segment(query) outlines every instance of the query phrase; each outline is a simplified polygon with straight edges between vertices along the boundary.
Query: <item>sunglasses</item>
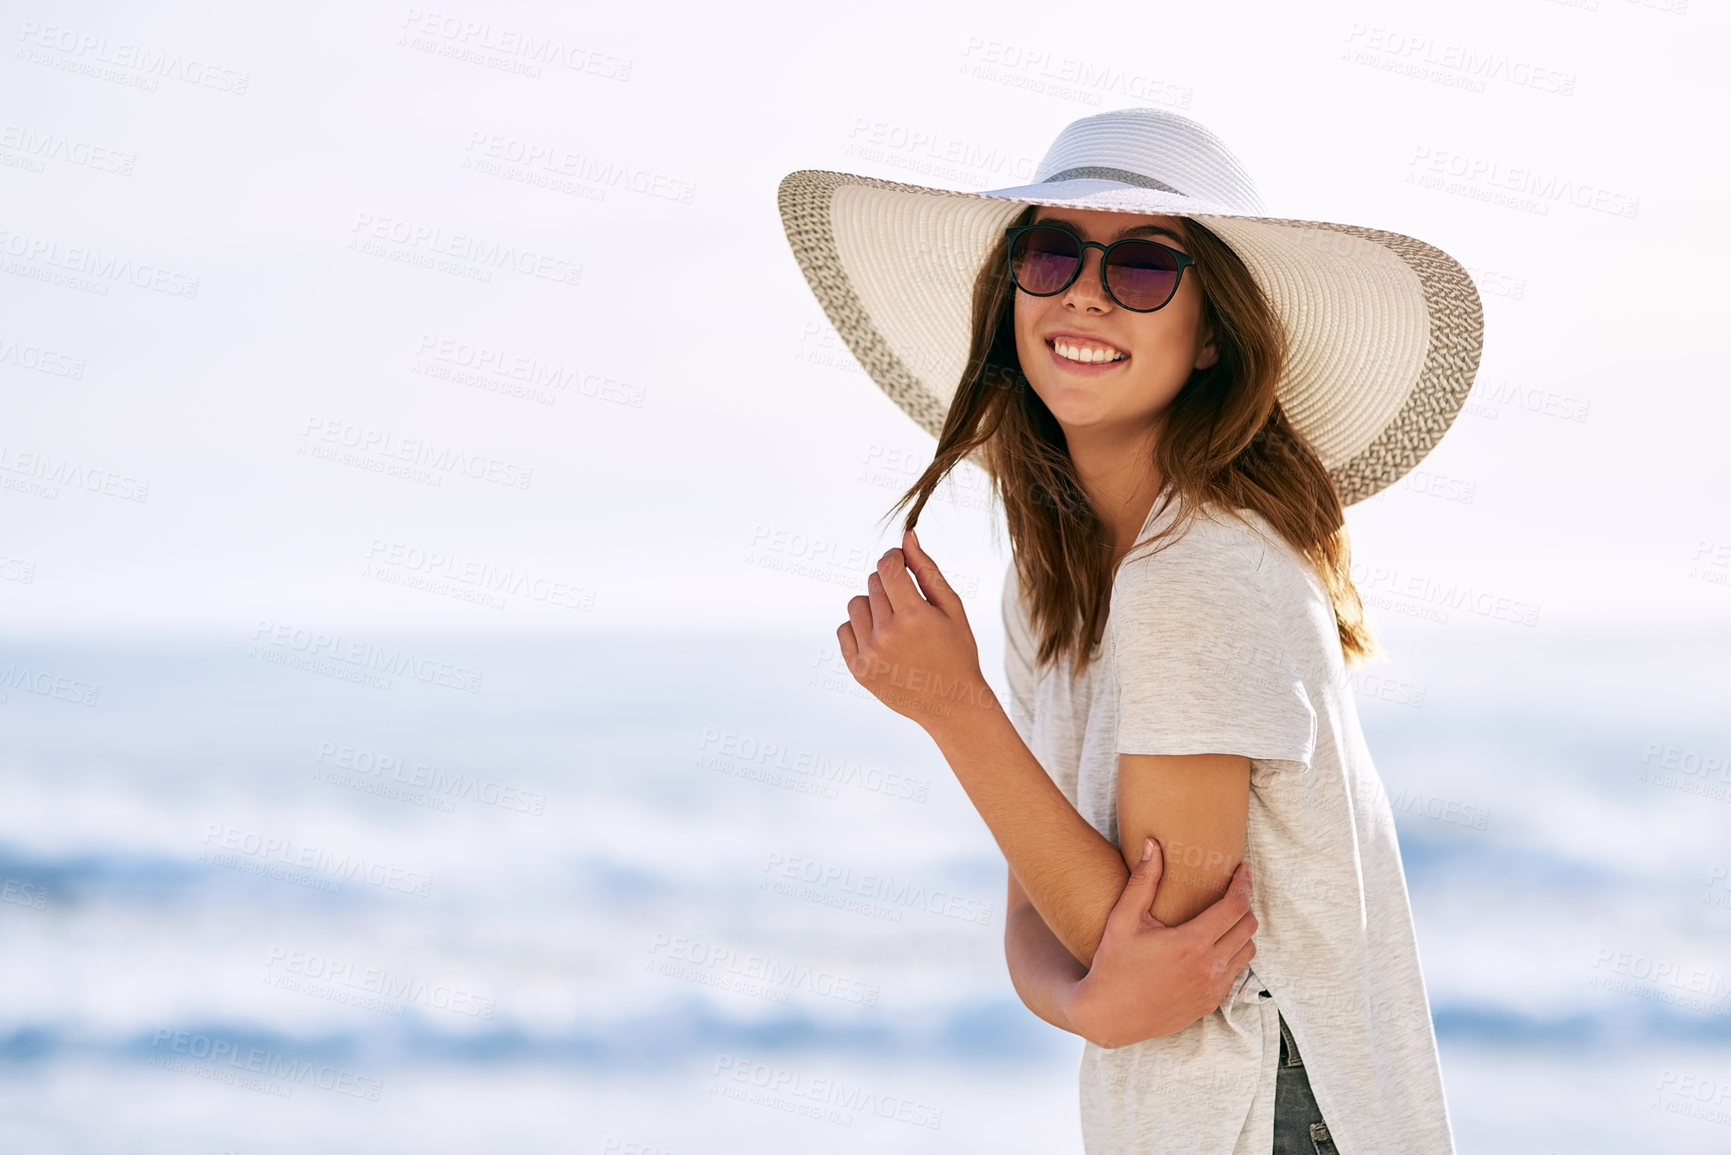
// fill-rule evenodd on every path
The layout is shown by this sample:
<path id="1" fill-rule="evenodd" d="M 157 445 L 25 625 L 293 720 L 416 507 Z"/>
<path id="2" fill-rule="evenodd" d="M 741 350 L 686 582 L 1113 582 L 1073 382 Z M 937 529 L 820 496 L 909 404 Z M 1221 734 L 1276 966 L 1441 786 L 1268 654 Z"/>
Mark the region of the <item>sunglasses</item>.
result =
<path id="1" fill-rule="evenodd" d="M 1175 294 L 1184 268 L 1196 264 L 1191 256 L 1152 240 L 1129 238 L 1107 245 L 1083 240 L 1067 229 L 1039 224 L 1007 228 L 1009 273 L 1016 288 L 1032 296 L 1049 297 L 1064 291 L 1079 277 L 1087 248 L 1101 249 L 1101 280 L 1111 301 L 1132 312 L 1152 312 L 1165 306 Z"/>

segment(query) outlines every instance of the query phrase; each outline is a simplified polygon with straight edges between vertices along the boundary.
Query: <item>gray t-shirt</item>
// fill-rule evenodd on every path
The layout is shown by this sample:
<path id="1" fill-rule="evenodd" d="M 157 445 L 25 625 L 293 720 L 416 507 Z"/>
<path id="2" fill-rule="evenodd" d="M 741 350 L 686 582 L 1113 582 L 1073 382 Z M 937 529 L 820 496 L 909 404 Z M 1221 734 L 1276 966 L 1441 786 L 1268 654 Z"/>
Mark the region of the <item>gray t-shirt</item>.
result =
<path id="1" fill-rule="evenodd" d="M 1333 1141 L 1340 1152 L 1452 1155 L 1453 1143 L 1391 807 L 1365 745 L 1329 599 L 1314 571 L 1256 512 L 1240 511 L 1249 524 L 1211 507 L 1175 544 L 1133 548 L 1115 577 L 1106 631 L 1084 674 L 1072 681 L 1065 661 L 1039 671 L 1032 664 L 1037 649 L 1011 564 L 1002 602 L 1012 723 L 1067 798 L 1103 837 L 1118 842 L 1115 802 L 1119 753 L 1247 755 L 1252 771 L 1245 857 L 1254 867 L 1255 959 L 1216 1010 L 1180 1032 L 1113 1050 L 1086 1043 L 1079 1077 L 1084 1148 L 1092 1154 L 1183 1151 L 1192 1155 L 1263 1155 L 1271 1149 L 1280 1016 L 1285 1016 Z M 1171 523 L 1174 509 L 1161 510 L 1162 495 L 1137 540 Z"/>

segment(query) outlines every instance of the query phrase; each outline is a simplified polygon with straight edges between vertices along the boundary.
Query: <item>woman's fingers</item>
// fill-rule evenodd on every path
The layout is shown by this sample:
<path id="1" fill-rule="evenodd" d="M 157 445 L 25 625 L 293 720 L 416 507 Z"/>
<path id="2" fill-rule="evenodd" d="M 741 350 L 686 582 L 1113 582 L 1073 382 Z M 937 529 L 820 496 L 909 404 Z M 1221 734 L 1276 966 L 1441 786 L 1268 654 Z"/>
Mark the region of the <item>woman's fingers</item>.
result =
<path id="1" fill-rule="evenodd" d="M 1163 924 L 1152 918 L 1151 908 L 1163 869 L 1162 849 L 1157 839 L 1149 836 L 1144 841 L 1141 859 L 1131 872 L 1118 900 L 1108 915 L 1108 925 L 1120 924 L 1124 933 L 1131 933 L 1144 924 L 1164 928 Z"/>
<path id="2" fill-rule="evenodd" d="M 904 553 L 891 549 L 866 576 L 866 592 L 849 601 L 847 629 L 852 631 L 853 652 L 843 649 L 857 681 L 891 709 L 930 729 L 963 706 L 1003 709 L 979 670 L 978 651 L 962 609 L 949 614 L 928 603 L 909 573 Z"/>
<path id="3" fill-rule="evenodd" d="M 1210 944 L 1216 943 L 1238 923 L 1250 910 L 1251 882 L 1249 863 L 1241 863 L 1234 873 L 1232 881 L 1224 895 L 1184 925 Z"/>
<path id="4" fill-rule="evenodd" d="M 910 530 L 904 533 L 904 552 L 908 567 L 917 578 L 927 600 L 946 614 L 952 616 L 963 607 L 960 597 L 943 576 L 936 563 L 920 546 L 914 531 Z"/>
<path id="5" fill-rule="evenodd" d="M 1240 950 L 1235 953 L 1229 961 L 1226 972 L 1223 978 L 1228 989 L 1254 957 L 1256 953 L 1255 943 L 1251 941 L 1246 943 Z M 1222 990 L 1222 998 L 1226 991 Z"/>
<path id="6" fill-rule="evenodd" d="M 856 595 L 848 601 L 849 624 L 854 636 L 854 650 L 856 655 L 862 647 L 869 643 L 872 637 L 872 610 L 869 598 L 863 595 Z M 851 664 L 854 659 L 854 655 L 849 655 L 844 652 L 844 656 Z"/>
<path id="7" fill-rule="evenodd" d="M 874 629 L 883 629 L 889 625 L 894 615 L 894 610 L 879 574 L 874 571 L 867 574 L 867 587 L 870 611 Z"/>
<path id="8" fill-rule="evenodd" d="M 1216 957 L 1232 957 L 1246 942 L 1251 941 L 1258 926 L 1254 913 L 1247 913 L 1227 931 L 1215 944 Z"/>
<path id="9" fill-rule="evenodd" d="M 908 572 L 905 556 L 900 549 L 891 549 L 880 558 L 875 571 L 881 582 L 894 612 L 906 612 L 925 600 Z"/>

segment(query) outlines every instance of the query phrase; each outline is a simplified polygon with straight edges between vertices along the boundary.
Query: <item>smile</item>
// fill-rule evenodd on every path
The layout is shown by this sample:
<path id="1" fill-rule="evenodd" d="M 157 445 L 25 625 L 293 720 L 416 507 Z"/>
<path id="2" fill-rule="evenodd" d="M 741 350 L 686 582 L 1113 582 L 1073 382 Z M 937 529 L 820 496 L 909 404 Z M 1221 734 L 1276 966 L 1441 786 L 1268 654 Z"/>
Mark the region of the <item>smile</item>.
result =
<path id="1" fill-rule="evenodd" d="M 1053 351 L 1055 358 L 1071 364 L 1092 366 L 1116 364 L 1128 360 L 1129 354 L 1108 346 L 1082 342 L 1069 338 L 1058 338 L 1047 343 Z"/>
<path id="2" fill-rule="evenodd" d="M 1066 359 L 1083 363 L 1100 363 L 1127 359 L 1128 355 L 1122 351 L 1107 345 L 1081 341 L 1068 337 L 1059 337 L 1047 343 L 1061 356 Z"/>

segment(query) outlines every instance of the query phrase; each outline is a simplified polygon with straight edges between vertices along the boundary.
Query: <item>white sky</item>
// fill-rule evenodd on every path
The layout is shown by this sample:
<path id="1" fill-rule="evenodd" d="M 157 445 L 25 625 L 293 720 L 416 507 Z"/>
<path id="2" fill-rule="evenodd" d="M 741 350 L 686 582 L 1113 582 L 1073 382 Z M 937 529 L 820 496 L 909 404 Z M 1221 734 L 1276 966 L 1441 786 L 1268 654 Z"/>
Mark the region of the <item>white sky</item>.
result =
<path id="1" fill-rule="evenodd" d="M 755 537 L 818 538 L 871 559 L 895 539 L 874 524 L 899 491 L 859 479 L 885 466 L 906 485 L 933 445 L 836 347 L 790 253 L 774 206 L 777 181 L 794 168 L 831 168 L 968 189 L 1019 184 L 1064 123 L 1138 98 L 1084 86 L 1079 97 L 1030 88 L 1069 60 L 1127 77 L 1138 92 L 1214 127 L 1247 165 L 1272 213 L 1389 227 L 1434 242 L 1480 273 L 1488 333 L 1475 404 L 1421 468 L 1464 501 L 1403 489 L 1351 512 L 1356 558 L 1370 571 L 1462 582 L 1540 608 L 1539 629 L 1651 619 L 1677 625 L 1731 622 L 1724 271 L 1731 261 L 1724 222 L 1727 17 L 1713 5 L 1480 0 L 1477 4 L 1103 6 L 1034 28 L 1050 6 L 587 5 L 503 4 L 433 11 L 399 4 L 310 4 L 258 13 L 180 4 L 12 6 L 0 68 L 0 476 L 22 485 L 21 453 L 76 463 L 120 493 L 0 489 L 0 628 L 11 634 L 155 633 L 250 637 L 260 621 L 382 633 L 784 629 L 828 637 L 863 584 L 795 577 L 748 561 Z M 1407 182 L 1417 157 L 1447 153 L 1560 175 L 1635 207 L 1632 218 L 1556 203 L 1542 216 Z M 302 455 L 308 427 L 454 445 L 494 460 L 497 482 L 448 476 L 437 487 Z M 516 244 L 579 283 L 497 270 L 489 284 L 348 247 L 374 227 Z M 985 511 L 936 507 L 921 538 L 970 598 L 977 633 L 994 636 L 1005 549 Z M 566 365 L 606 395 L 565 394 L 551 407 L 434 376 L 442 341 Z M 405 586 L 413 565 L 367 569 L 394 556 L 520 570 L 546 583 L 495 608 Z M 471 166 L 496 147 L 628 167 L 664 195 L 580 182 L 558 192 Z M 40 280 L 81 249 L 155 268 L 197 297 L 109 282 L 105 295 Z M 499 45 L 526 34 L 583 46 L 593 67 L 513 74 Z M 1416 60 L 1458 79 L 1468 54 L 1503 68 L 1480 92 L 1397 71 Z M 1006 168 L 943 164 L 942 156 L 1007 157 Z M 48 349 L 81 378 L 27 367 Z M 799 356 L 827 344 L 837 368 Z M 174 63 L 152 74 L 138 49 Z M 485 25 L 462 50 L 461 22 Z"/>

